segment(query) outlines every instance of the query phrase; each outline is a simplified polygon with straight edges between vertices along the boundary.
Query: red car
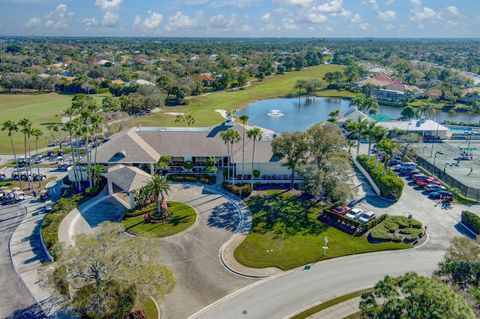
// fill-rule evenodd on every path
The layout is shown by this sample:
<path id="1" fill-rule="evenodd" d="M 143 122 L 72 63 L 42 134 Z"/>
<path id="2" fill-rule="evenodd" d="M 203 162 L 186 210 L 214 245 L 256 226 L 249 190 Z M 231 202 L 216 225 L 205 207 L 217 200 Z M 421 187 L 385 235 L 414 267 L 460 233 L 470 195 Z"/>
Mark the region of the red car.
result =
<path id="1" fill-rule="evenodd" d="M 333 212 L 339 215 L 345 216 L 343 215 L 345 215 L 351 211 L 351 208 L 348 206 L 338 206 L 333 209 Z"/>
<path id="2" fill-rule="evenodd" d="M 442 185 L 440 181 L 435 179 L 431 177 L 426 178 L 428 179 L 418 179 L 416 182 L 416 184 L 420 187 L 424 187 L 430 184 Z"/>
<path id="3" fill-rule="evenodd" d="M 424 174 L 420 173 L 418 174 L 414 174 L 412 177 L 412 179 L 416 182 L 418 182 L 420 180 L 424 180 L 429 178 L 430 177 Z"/>

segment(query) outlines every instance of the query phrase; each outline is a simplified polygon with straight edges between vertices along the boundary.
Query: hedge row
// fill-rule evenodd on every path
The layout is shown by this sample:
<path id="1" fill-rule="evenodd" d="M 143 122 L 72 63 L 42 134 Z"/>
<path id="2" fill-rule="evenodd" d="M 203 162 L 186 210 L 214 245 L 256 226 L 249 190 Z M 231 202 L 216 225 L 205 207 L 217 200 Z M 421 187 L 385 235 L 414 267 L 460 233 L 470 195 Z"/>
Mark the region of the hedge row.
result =
<path id="1" fill-rule="evenodd" d="M 250 195 L 252 191 L 251 184 L 248 183 L 244 184 L 235 184 L 235 185 L 228 183 L 224 182 L 222 185 L 223 188 L 228 191 L 238 196 L 245 197 L 249 196 Z"/>
<path id="2" fill-rule="evenodd" d="M 375 167 L 375 160 L 373 156 L 369 161 L 367 155 L 359 155 L 356 160 L 365 168 L 379 188 L 381 192 L 383 197 L 390 199 L 397 200 L 401 197 L 403 190 L 404 184 L 402 179 L 400 178 L 388 168 L 385 174 L 383 172 L 384 169 L 381 163 Z"/>
<path id="3" fill-rule="evenodd" d="M 155 209 L 155 205 L 157 204 L 151 204 L 147 206 L 139 209 L 135 209 L 129 210 L 124 213 L 124 218 L 129 218 L 138 216 L 143 215 L 150 212 Z"/>
<path id="4" fill-rule="evenodd" d="M 477 234 L 480 234 L 480 217 L 477 215 L 471 212 L 467 211 L 463 211 L 461 215 L 461 222 Z"/>
<path id="5" fill-rule="evenodd" d="M 65 216 L 89 197 L 83 195 L 77 194 L 69 198 L 63 198 L 57 201 L 56 205 L 53 208 L 45 217 L 42 226 L 41 233 L 46 247 L 52 256 L 52 257 L 57 258 L 59 252 L 55 249 L 58 243 L 58 230 L 61 223 Z"/>
<path id="6" fill-rule="evenodd" d="M 205 174 L 173 174 L 167 176 L 167 179 L 171 181 L 182 182 L 189 182 L 196 183 L 198 182 L 204 184 L 214 184 L 216 180 L 216 177 Z"/>

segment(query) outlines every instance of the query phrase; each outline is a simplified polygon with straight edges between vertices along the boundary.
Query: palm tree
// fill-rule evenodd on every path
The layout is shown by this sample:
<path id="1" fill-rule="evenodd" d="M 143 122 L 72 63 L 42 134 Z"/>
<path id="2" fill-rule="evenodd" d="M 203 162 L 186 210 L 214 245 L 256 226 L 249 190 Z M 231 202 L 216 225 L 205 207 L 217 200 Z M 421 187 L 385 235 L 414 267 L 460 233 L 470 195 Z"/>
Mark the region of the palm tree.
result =
<path id="1" fill-rule="evenodd" d="M 250 129 L 247 133 L 248 138 L 252 139 L 253 143 L 252 149 L 252 153 L 251 172 L 251 187 L 253 191 L 253 179 L 255 152 L 256 141 L 260 141 L 262 138 L 262 131 L 257 127 Z"/>
<path id="2" fill-rule="evenodd" d="M 390 139 L 386 138 L 382 139 L 377 145 L 377 148 L 381 150 L 384 154 L 385 156 L 384 161 L 384 165 L 383 174 L 385 174 L 387 170 L 388 164 L 389 159 L 391 159 L 397 147 L 397 144 Z"/>
<path id="3" fill-rule="evenodd" d="M 222 140 L 225 144 L 227 148 L 227 181 L 229 180 L 230 176 L 230 146 L 231 134 L 228 132 L 232 129 L 228 129 L 227 131 L 221 132 L 220 136 Z"/>
<path id="4" fill-rule="evenodd" d="M 230 147 L 231 157 L 233 161 L 234 148 L 234 144 L 238 143 L 240 140 L 240 135 L 238 132 L 238 131 L 232 129 L 229 134 L 230 134 L 230 138 L 231 148 Z M 232 184 L 235 184 L 235 177 L 236 171 L 235 166 L 234 164 L 232 171 Z"/>
<path id="5" fill-rule="evenodd" d="M 97 164 L 97 152 L 98 146 L 99 134 L 102 129 L 102 124 L 104 119 L 102 115 L 98 114 L 93 114 L 90 119 L 90 122 L 93 128 L 94 132 L 94 146 L 95 148 L 94 153 L 93 166 L 95 167 Z M 98 172 L 94 170 L 94 182 L 97 178 L 96 173 Z"/>
<path id="6" fill-rule="evenodd" d="M 427 117 L 430 115 L 434 114 L 436 110 L 433 104 L 431 103 L 426 103 L 420 107 L 420 111 L 419 112 L 421 116 L 425 116 Z"/>
<path id="7" fill-rule="evenodd" d="M 372 122 L 369 122 L 366 129 L 366 133 L 368 137 L 368 160 L 370 159 L 371 155 L 371 151 L 372 143 L 374 136 L 375 130 L 377 126 L 377 122 L 370 121 Z"/>
<path id="8" fill-rule="evenodd" d="M 27 159 L 27 137 L 28 135 L 28 140 L 31 133 L 31 126 L 32 124 L 30 120 L 26 118 L 22 118 L 18 123 L 19 126 L 22 127 L 20 131 L 23 133 L 24 137 L 24 155 L 26 163 L 29 165 L 29 161 Z M 29 191 L 31 189 L 31 185 L 29 175 L 29 170 L 27 165 L 27 176 L 28 187 Z"/>
<path id="9" fill-rule="evenodd" d="M 361 139 L 364 135 L 368 127 L 368 120 L 364 118 L 363 119 L 359 118 L 357 121 L 353 123 L 352 129 L 351 136 L 357 139 L 357 149 L 356 154 L 358 157 L 360 150 L 360 141 Z"/>
<path id="10" fill-rule="evenodd" d="M 248 122 L 249 117 L 245 114 L 242 114 L 239 119 L 242 123 L 242 129 L 243 127 L 242 134 L 242 170 L 241 172 L 242 180 L 244 179 L 244 175 L 245 157 L 245 150 L 246 126 Z"/>
<path id="11" fill-rule="evenodd" d="M 43 135 L 43 133 L 40 129 L 36 128 L 33 128 L 32 132 L 32 136 L 35 137 L 36 156 L 37 158 L 37 174 L 40 175 L 40 162 L 38 156 L 39 156 L 38 147 L 38 142 L 39 138 Z M 41 189 L 41 181 L 39 178 L 38 188 L 39 186 L 39 192 Z"/>
<path id="12" fill-rule="evenodd" d="M 79 191 L 80 187 L 79 181 L 81 179 L 78 177 L 77 170 L 75 163 L 75 159 L 74 142 L 75 133 L 77 132 L 78 128 L 77 122 L 73 120 L 70 120 L 64 124 L 64 129 L 68 131 L 69 133 L 69 141 L 71 148 L 72 159 L 73 169 L 74 175 L 77 181 L 77 188 Z"/>
<path id="13" fill-rule="evenodd" d="M 16 164 L 17 172 L 19 171 L 18 160 L 17 162 L 15 147 L 13 141 L 13 132 L 18 132 L 18 125 L 14 122 L 10 120 L 8 120 L 2 123 L 2 131 L 8 131 L 8 135 L 10 139 L 12 151 L 13 152 L 14 160 Z M 19 176 L 20 188 L 22 188 L 22 182 L 20 178 Z"/>
<path id="14" fill-rule="evenodd" d="M 332 123 L 336 123 L 338 120 L 338 118 L 340 114 L 340 110 L 338 108 L 337 110 L 331 111 L 328 115 L 329 117 L 327 121 L 331 122 Z"/>
<path id="15" fill-rule="evenodd" d="M 152 198 L 156 201 L 157 206 L 156 209 L 156 213 L 160 218 L 164 218 L 164 210 L 162 207 L 162 205 L 166 195 L 171 191 L 171 183 L 164 177 L 158 174 L 154 174 L 151 181 L 147 186 L 151 193 Z"/>
<path id="16" fill-rule="evenodd" d="M 389 132 L 388 129 L 385 128 L 381 126 L 376 126 L 374 132 L 374 138 L 376 143 L 380 142 L 382 140 L 387 136 Z M 378 161 L 378 151 L 375 156 L 375 167 L 377 167 Z"/>

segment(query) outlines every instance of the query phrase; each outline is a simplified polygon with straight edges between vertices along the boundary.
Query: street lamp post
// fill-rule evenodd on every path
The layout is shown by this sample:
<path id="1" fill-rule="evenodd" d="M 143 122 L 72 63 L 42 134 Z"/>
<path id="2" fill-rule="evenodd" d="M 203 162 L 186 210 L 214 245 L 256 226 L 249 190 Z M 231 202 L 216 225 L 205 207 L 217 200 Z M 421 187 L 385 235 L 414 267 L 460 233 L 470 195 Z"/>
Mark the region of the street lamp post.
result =
<path id="1" fill-rule="evenodd" d="M 435 162 L 438 155 L 444 155 L 444 153 L 439 151 L 438 150 L 435 154 L 433 164 L 435 167 Z"/>
<path id="2" fill-rule="evenodd" d="M 451 164 L 453 163 L 447 163 L 449 162 L 445 163 L 443 172 L 442 179 L 444 178 L 446 173 L 446 169 L 447 165 Z"/>

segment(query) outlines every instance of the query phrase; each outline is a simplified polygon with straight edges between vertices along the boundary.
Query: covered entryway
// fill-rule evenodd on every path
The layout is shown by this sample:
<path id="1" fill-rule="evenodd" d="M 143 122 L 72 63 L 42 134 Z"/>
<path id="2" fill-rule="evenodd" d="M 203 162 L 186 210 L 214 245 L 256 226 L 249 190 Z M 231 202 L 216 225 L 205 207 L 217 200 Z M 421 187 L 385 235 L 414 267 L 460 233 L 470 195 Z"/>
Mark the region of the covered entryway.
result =
<path id="1" fill-rule="evenodd" d="M 131 209 L 135 208 L 135 203 L 133 193 L 134 191 L 142 188 L 148 184 L 151 180 L 151 175 L 136 167 L 119 164 L 109 168 L 108 172 L 102 175 L 107 179 L 108 191 L 110 195 L 116 194 L 120 193 L 122 198 L 129 204 L 129 208 Z"/>

